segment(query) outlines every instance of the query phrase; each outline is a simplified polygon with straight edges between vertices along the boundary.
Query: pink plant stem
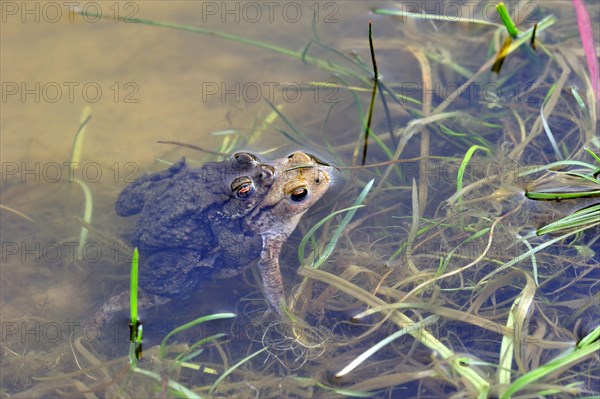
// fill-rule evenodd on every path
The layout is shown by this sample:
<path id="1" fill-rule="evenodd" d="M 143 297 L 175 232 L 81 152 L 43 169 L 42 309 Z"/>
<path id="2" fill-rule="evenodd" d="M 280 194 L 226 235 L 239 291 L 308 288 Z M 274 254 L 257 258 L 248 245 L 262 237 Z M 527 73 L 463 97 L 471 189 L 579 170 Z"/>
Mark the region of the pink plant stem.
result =
<path id="1" fill-rule="evenodd" d="M 592 85 L 597 101 L 600 100 L 599 74 L 598 61 L 595 52 L 593 29 L 590 20 L 589 14 L 584 4 L 583 0 L 572 0 L 576 15 L 579 30 L 588 66 L 588 69 Z"/>

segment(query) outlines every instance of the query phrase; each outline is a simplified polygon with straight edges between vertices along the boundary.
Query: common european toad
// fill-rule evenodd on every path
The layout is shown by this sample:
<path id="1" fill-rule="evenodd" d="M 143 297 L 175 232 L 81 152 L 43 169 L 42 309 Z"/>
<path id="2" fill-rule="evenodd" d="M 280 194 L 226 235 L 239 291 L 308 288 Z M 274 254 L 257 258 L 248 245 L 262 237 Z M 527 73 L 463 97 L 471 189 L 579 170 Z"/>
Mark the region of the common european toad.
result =
<path id="1" fill-rule="evenodd" d="M 299 151 L 271 162 L 262 161 L 250 153 L 236 153 L 228 161 L 207 163 L 199 168 L 189 168 L 183 159 L 164 171 L 143 176 L 124 189 L 117 201 L 115 209 L 119 216 L 140 215 L 132 240 L 133 245 L 138 247 L 140 256 L 139 285 L 142 290 L 139 302 L 144 306 L 153 306 L 167 302 L 171 298 L 184 299 L 214 278 L 231 277 L 241 272 L 242 268 L 258 261 L 266 298 L 270 306 L 281 315 L 285 297 L 278 257 L 283 244 L 295 228 L 302 215 L 327 191 L 330 179 L 328 165 L 311 155 Z M 115 313 L 128 308 L 128 292 L 124 292 L 106 302 L 92 320 L 102 324 Z"/>

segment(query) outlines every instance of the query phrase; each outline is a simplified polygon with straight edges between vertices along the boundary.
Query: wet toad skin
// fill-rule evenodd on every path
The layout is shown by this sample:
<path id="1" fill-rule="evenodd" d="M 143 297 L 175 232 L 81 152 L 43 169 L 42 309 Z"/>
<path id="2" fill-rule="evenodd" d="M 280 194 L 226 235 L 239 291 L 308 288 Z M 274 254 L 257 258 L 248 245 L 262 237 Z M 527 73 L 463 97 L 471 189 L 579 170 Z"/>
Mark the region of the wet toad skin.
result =
<path id="1" fill-rule="evenodd" d="M 270 306 L 281 315 L 285 298 L 278 257 L 283 244 L 295 228 L 302 215 L 326 192 L 330 179 L 327 165 L 310 155 L 298 151 L 284 158 L 267 163 L 248 153 L 237 153 L 228 161 L 208 163 L 197 169 L 188 168 L 183 159 L 165 171 L 143 176 L 124 189 L 116 203 L 115 210 L 121 216 L 140 214 L 132 241 L 133 245 L 138 247 L 140 258 L 139 282 L 142 289 L 142 302 L 152 306 L 166 302 L 170 298 L 184 299 L 214 278 L 230 277 L 239 273 L 242 268 L 257 261 L 263 282 L 265 295 Z M 94 318 L 98 322 L 107 320 L 112 312 L 127 309 L 127 292 L 108 300 Z"/>
<path id="2" fill-rule="evenodd" d="M 263 245 L 258 264 L 262 279 L 266 298 L 271 307 L 283 316 L 283 311 L 282 307 L 285 303 L 284 286 L 280 272 L 279 259 L 279 254 L 284 243 L 295 228 L 303 214 L 324 195 L 330 185 L 330 166 L 311 155 L 298 151 L 279 161 L 281 166 L 277 172 L 277 177 L 271 188 L 260 204 L 244 221 L 246 228 L 256 230 L 263 237 Z"/>
<path id="3" fill-rule="evenodd" d="M 261 237 L 244 231 L 243 220 L 257 206 L 273 184 L 275 168 L 261 161 L 254 155 L 247 153 L 237 153 L 227 161 L 206 163 L 200 168 L 189 168 L 183 160 L 174 165 L 166 171 L 144 176 L 127 187 L 120 195 L 115 207 L 118 216 L 127 216 L 140 213 L 132 240 L 133 245 L 138 247 L 140 258 L 139 286 L 148 293 L 169 298 L 185 299 L 204 282 L 211 279 L 214 272 L 232 275 L 240 268 L 258 257 L 262 246 Z"/>

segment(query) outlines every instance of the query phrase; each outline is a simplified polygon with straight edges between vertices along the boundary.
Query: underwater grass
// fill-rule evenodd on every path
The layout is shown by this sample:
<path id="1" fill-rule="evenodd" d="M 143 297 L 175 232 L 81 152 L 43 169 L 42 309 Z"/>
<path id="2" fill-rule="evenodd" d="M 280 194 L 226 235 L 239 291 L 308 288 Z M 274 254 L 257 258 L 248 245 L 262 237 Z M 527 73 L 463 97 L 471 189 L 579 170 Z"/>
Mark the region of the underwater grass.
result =
<path id="1" fill-rule="evenodd" d="M 347 212 L 346 214 L 335 230 L 329 242 L 325 247 L 323 252 L 312 264 L 312 268 L 319 268 L 329 257 L 335 248 L 340 237 L 347 225 L 352 219 L 359 208 L 363 207 L 362 204 L 369 193 L 374 183 L 374 180 L 370 180 L 365 186 L 361 192 L 357 197 L 351 207 L 346 208 L 332 213 L 327 216 L 312 227 L 303 238 L 298 248 L 298 255 L 301 262 L 305 261 L 304 252 L 307 242 L 322 225 L 337 214 Z"/>
<path id="2" fill-rule="evenodd" d="M 476 150 L 481 150 L 488 154 L 491 154 L 491 149 L 477 145 L 470 147 L 465 154 L 462 161 L 459 166 L 457 173 L 457 177 L 456 190 L 458 196 L 457 201 L 460 205 L 462 198 L 460 195 L 463 185 L 464 174 L 468 164 Z"/>
<path id="3" fill-rule="evenodd" d="M 245 37 L 224 32 L 211 30 L 203 28 L 192 26 L 159 21 L 137 18 L 116 16 L 116 19 L 122 22 L 138 24 L 190 32 L 219 38 L 267 50 L 301 61 L 305 63 L 314 65 L 326 71 L 332 72 L 346 76 L 354 76 L 362 79 L 362 76 L 351 70 L 339 65 L 332 63 L 331 60 L 322 60 L 312 57 L 307 54 L 310 44 L 317 41 L 313 39 L 300 51 L 290 50 L 286 48 L 269 43 L 261 41 L 249 39 Z M 102 18 L 111 20 L 114 18 L 107 14 L 99 14 L 88 11 L 78 7 L 75 7 L 77 14 L 84 15 L 93 18 Z M 360 66 L 357 62 L 353 66 Z"/>
<path id="4" fill-rule="evenodd" d="M 137 247 L 133 251 L 131 264 L 130 283 L 130 338 L 129 361 L 131 368 L 134 372 L 151 378 L 159 382 L 164 382 L 163 376 L 151 371 L 139 368 L 138 363 L 142 356 L 142 347 L 143 327 L 138 318 L 138 273 L 139 255 Z M 175 335 L 199 324 L 209 321 L 237 317 L 232 313 L 221 313 L 200 317 L 190 322 L 184 324 L 176 328 L 170 332 L 163 338 L 159 347 L 158 356 L 161 360 L 166 357 L 166 345 L 168 340 Z M 180 353 L 175 359 L 177 365 L 193 369 L 200 370 L 199 366 L 187 362 L 202 352 L 202 350 L 193 351 L 198 347 L 211 342 L 223 336 L 225 334 L 219 333 L 200 340 L 193 345 L 185 352 Z M 178 382 L 168 379 L 168 385 L 174 392 L 177 396 L 189 398 L 201 398 L 199 396 Z M 213 387 L 217 386 L 219 382 L 243 363 L 241 362 L 225 373 L 216 381 Z M 211 372 L 211 368 L 205 368 L 204 372 Z"/>
<path id="5" fill-rule="evenodd" d="M 587 358 L 600 352 L 600 341 L 596 341 L 577 348 L 566 356 L 560 356 L 556 359 L 524 374 L 509 386 L 502 396 L 502 398 L 509 398 L 517 392 L 541 378 L 551 373 L 561 369 L 566 368 L 585 360 Z"/>
<path id="6" fill-rule="evenodd" d="M 373 10 L 374 14 L 395 16 L 408 17 L 417 19 L 421 19 L 444 22 L 452 22 L 450 23 L 458 22 L 483 25 L 499 28 L 503 27 L 503 25 L 491 22 L 487 19 L 474 18 L 470 17 L 452 16 L 424 13 L 414 13 L 406 11 L 402 9 L 388 9 L 378 8 Z"/>
<path id="7" fill-rule="evenodd" d="M 261 349 L 244 358 L 237 363 L 226 370 L 213 384 L 209 390 L 209 394 L 213 394 L 218 387 L 221 382 L 234 371 L 248 361 L 254 357 L 267 350 L 269 348 L 265 347 Z"/>
<path id="8" fill-rule="evenodd" d="M 134 369 L 137 365 L 137 362 L 141 359 L 142 355 L 143 326 L 138 319 L 138 275 L 139 257 L 138 248 L 135 247 L 132 256 L 130 278 L 130 345 L 129 358 L 130 364 Z"/>
<path id="9" fill-rule="evenodd" d="M 84 202 L 85 200 L 83 220 L 86 224 L 91 224 L 91 221 L 93 209 L 93 198 L 90 190 L 86 183 L 79 179 L 75 178 L 72 180 L 81 188 L 84 195 Z M 76 252 L 76 259 L 80 260 L 83 259 L 83 250 L 87 241 L 87 238 L 89 234 L 89 230 L 84 226 L 82 226 L 80 232 L 78 244 Z"/>
<path id="10" fill-rule="evenodd" d="M 231 318 L 237 317 L 235 313 L 218 313 L 215 314 L 204 316 L 197 318 L 174 329 L 165 336 L 161 342 L 159 356 L 162 358 L 164 358 L 166 354 L 166 343 L 171 337 L 188 329 L 199 324 L 209 321 Z"/>
<path id="11" fill-rule="evenodd" d="M 139 368 L 135 368 L 132 372 L 148 377 L 161 384 L 167 383 L 167 386 L 172 389 L 172 393 L 179 397 L 197 399 L 201 399 L 202 397 L 198 395 L 183 385 L 169 378 L 165 378 L 161 375 L 151 371 Z"/>
<path id="12" fill-rule="evenodd" d="M 91 108 L 87 105 L 82 112 L 80 123 L 75 135 L 71 150 L 70 167 L 76 170 L 79 166 L 82 157 L 83 145 L 87 130 L 87 126 L 91 118 Z M 93 201 L 91 193 L 86 183 L 76 178 L 73 178 L 73 182 L 80 186 L 84 195 L 85 202 L 83 219 L 87 224 L 91 224 L 91 221 L 93 209 Z M 85 226 L 81 226 L 78 246 L 76 252 L 76 259 L 81 260 L 83 259 L 83 250 L 86 243 L 89 231 Z"/>
<path id="13" fill-rule="evenodd" d="M 373 113 L 377 91 L 379 84 L 379 78 L 372 35 L 372 21 L 369 21 L 369 28 L 368 33 L 370 52 L 372 61 L 373 69 L 373 86 L 371 96 L 366 124 L 364 141 L 361 165 L 365 165 L 367 155 L 368 145 L 368 141 L 371 130 L 371 126 Z M 393 132 L 392 137 L 393 139 Z"/>
<path id="14" fill-rule="evenodd" d="M 449 386 L 456 390 L 456 396 L 478 397 L 559 394 L 577 385 L 563 378 L 550 387 L 535 385 L 551 373 L 567 369 L 591 357 L 598 348 L 591 334 L 581 340 L 575 350 L 548 361 L 548 348 L 554 349 L 568 345 L 556 331 L 562 332 L 567 328 L 556 321 L 556 326 L 540 316 L 542 328 L 550 330 L 538 342 L 541 348 L 538 352 L 520 340 L 531 312 L 539 312 L 545 306 L 553 310 L 553 298 L 544 298 L 538 287 L 538 274 L 542 284 L 562 281 L 548 272 L 544 249 L 563 250 L 565 242 L 582 236 L 597 227 L 598 205 L 585 208 L 538 229 L 536 234 L 561 234 L 558 238 L 513 234 L 499 217 L 473 213 L 473 208 L 455 215 L 419 217 L 422 210 L 433 205 L 431 198 L 422 206 L 413 180 L 412 215 L 400 218 L 399 230 L 408 230 L 408 240 L 387 225 L 381 235 L 374 229 L 366 230 L 368 239 L 358 239 L 357 227 L 365 229 L 378 221 L 372 212 L 384 207 L 377 194 L 397 193 L 397 203 L 409 198 L 398 186 L 396 177 L 378 169 L 393 164 L 384 159 L 374 173 L 382 178 L 372 192 L 372 179 L 351 206 L 332 212 L 308 230 L 298 248 L 298 256 L 304 265 L 299 273 L 306 280 L 321 281 L 327 288 L 334 287 L 363 305 L 358 318 L 380 314 L 382 323 L 364 336 L 333 336 L 341 342 L 322 342 L 323 356 L 311 360 L 310 366 L 282 378 L 276 362 L 263 361 L 263 369 L 250 370 L 259 362 L 250 360 L 270 347 L 247 349 L 252 353 L 231 367 L 203 366 L 214 375 L 223 370 L 218 379 L 205 387 L 186 388 L 181 370 L 201 371 L 201 366 L 187 362 L 200 358 L 207 345 L 224 336 L 218 333 L 184 348 L 166 344 L 178 333 L 207 320 L 205 316 L 172 330 L 158 346 L 145 351 L 176 376 L 137 367 L 134 372 L 168 388 L 163 394 L 184 397 L 199 397 L 197 390 L 241 396 L 248 393 L 248 384 L 262 394 L 264 386 L 303 398 L 336 394 L 361 397 L 392 395 L 391 389 L 410 381 L 434 392 L 448 392 Z M 456 198 L 464 203 L 482 195 L 483 190 L 471 190 L 464 172 L 478 149 L 485 148 L 488 156 L 496 144 L 473 128 L 461 130 L 450 123 L 446 126 L 433 122 L 448 137 L 455 138 L 453 145 L 460 150 L 461 172 L 457 177 Z M 459 336 L 452 340 L 440 337 L 433 328 L 439 320 L 459 320 L 477 328 L 500 333 L 493 347 L 465 347 Z M 444 118 L 440 111 L 451 104 L 442 102 L 424 119 L 415 118 L 396 132 L 397 143 L 383 135 L 373 134 L 390 153 L 383 158 L 400 162 L 408 142 L 433 118 Z M 537 116 L 540 133 L 553 115 L 553 106 L 539 110 L 521 108 L 493 110 L 503 117 L 511 114 L 518 125 L 516 142 L 532 142 L 531 120 Z M 591 183 L 597 182 L 597 166 L 578 160 L 562 160 L 526 170 L 521 177 L 542 171 L 558 175 L 568 174 Z M 486 254 L 461 267 L 467 257 L 460 251 L 486 241 L 508 245 L 509 239 L 526 247 L 516 258 Z M 415 266 L 406 268 L 403 262 L 382 270 L 370 263 L 364 264 L 341 257 L 352 251 L 369 255 L 372 262 L 380 256 L 392 260 L 405 250 Z M 305 256 L 307 243 L 317 243 L 315 233 L 343 212 L 345 216 L 333 232 L 323 232 L 320 241 L 327 243 L 320 256 Z M 340 378 L 347 374 L 355 380 L 346 387 L 329 386 L 318 373 L 333 363 Z M 451 251 L 443 255 L 420 248 L 421 244 L 446 240 Z M 239 141 L 240 134 L 223 134 L 221 153 L 230 152 Z M 426 333 L 424 337 L 415 337 L 412 347 L 397 339 L 409 333 L 411 325 Z M 528 193 L 550 195 L 536 200 L 552 201 L 559 198 L 547 186 L 534 186 Z M 365 222 L 349 224 L 358 208 L 366 208 L 369 212 Z M 308 311 L 326 315 L 336 307 L 327 302 L 322 308 L 307 306 Z M 555 129 L 552 138 L 563 155 L 569 154 L 559 136 L 560 130 Z M 278 118 L 295 127 L 295 121 L 272 109 L 267 119 Z M 545 99 L 559 101 L 560 87 L 551 85 Z M 371 287 L 358 278 L 364 274 L 380 280 Z M 300 61 L 314 62 L 308 54 L 310 43 L 302 50 Z M 229 383 L 224 380 L 236 371 L 243 381 Z M 360 182 L 368 181 L 364 169 L 352 178 Z M 403 373 L 401 367 L 407 360 L 414 372 Z M 304 132 L 296 136 L 293 127 L 291 137 L 303 144 Z M 455 111 L 447 122 L 463 117 L 466 113 Z M 581 100 L 577 102 L 577 109 L 594 109 Z M 503 299 L 501 288 L 518 291 Z M 373 355 L 378 352 L 390 358 L 389 364 Z M 481 78 L 483 72 L 473 73 L 465 68 L 470 78 Z M 517 264 L 522 260 L 532 261 L 533 269 Z M 597 191 L 586 186 L 587 198 L 595 196 Z M 357 94 L 361 88 L 350 85 L 342 86 Z M 385 234 L 394 235 L 394 243 L 385 242 Z M 481 115 L 481 122 L 494 121 L 489 115 Z M 511 208 L 497 201 L 496 205 L 504 211 Z M 325 316 L 321 320 L 327 328 L 333 329 Z M 128 390 L 120 387 L 119 395 L 127 397 Z M 522 287 L 515 282 L 517 274 L 524 282 Z M 579 194 L 568 201 L 576 201 L 586 197 Z M 432 20 L 449 20 L 443 16 L 433 16 Z M 298 52 L 289 51 L 288 56 L 298 58 Z M 341 160 L 348 158 L 337 146 Z M 347 273 L 334 274 L 348 265 Z M 549 311 L 550 319 L 562 314 Z M 482 360 L 492 352 L 493 361 Z M 251 366 L 247 371 L 240 368 L 244 363 Z M 429 160 L 437 156 L 428 149 Z M 225 342 L 223 353 L 232 349 Z M 360 138 L 352 146 L 359 149 Z M 355 96 L 357 110 L 361 99 Z M 344 233 L 350 240 L 339 240 Z M 306 371 L 312 378 L 301 377 Z M 516 160 L 523 154 L 515 151 Z M 262 46 L 276 52 L 280 49 Z M 221 37 L 236 41 L 236 37 Z M 390 148 L 383 140 L 393 143 Z"/>
<path id="15" fill-rule="evenodd" d="M 3 209 L 8 211 L 23 218 L 30 222 L 34 222 L 34 219 L 31 218 L 25 214 L 13 208 L 6 205 L 0 204 L 0 209 Z"/>
<path id="16" fill-rule="evenodd" d="M 414 329 L 410 328 L 408 332 L 412 336 L 444 359 L 448 361 L 453 370 L 463 377 L 469 382 L 476 393 L 478 398 L 486 398 L 489 392 L 490 386 L 489 382 L 482 378 L 476 370 L 464 366 L 463 362 L 446 346 L 438 340 L 429 332 L 425 329 Z M 372 307 L 380 306 L 387 313 L 387 303 L 372 294 L 365 291 L 353 284 L 332 274 L 312 268 L 303 267 L 298 273 L 302 276 L 308 277 L 326 283 L 335 287 L 349 295 Z M 414 326 L 414 322 L 402 313 L 395 311 L 389 313 L 390 319 L 402 329 L 405 325 Z"/>

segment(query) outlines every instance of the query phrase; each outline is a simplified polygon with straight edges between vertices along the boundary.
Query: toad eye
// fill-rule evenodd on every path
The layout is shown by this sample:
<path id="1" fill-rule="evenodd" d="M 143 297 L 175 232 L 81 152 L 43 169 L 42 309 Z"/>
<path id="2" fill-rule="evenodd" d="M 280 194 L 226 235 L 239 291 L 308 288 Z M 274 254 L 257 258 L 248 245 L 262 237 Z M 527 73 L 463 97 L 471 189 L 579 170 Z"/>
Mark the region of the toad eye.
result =
<path id="1" fill-rule="evenodd" d="M 290 197 L 293 202 L 300 202 L 307 198 L 308 194 L 308 190 L 304 187 L 298 187 L 292 192 Z"/>
<path id="2" fill-rule="evenodd" d="M 255 193 L 255 189 L 254 185 L 252 181 L 249 177 L 244 176 L 236 179 L 232 182 L 231 187 L 232 191 L 235 192 L 236 196 L 241 199 L 246 199 L 251 197 Z"/>
<path id="3" fill-rule="evenodd" d="M 250 153 L 244 152 L 237 152 L 232 155 L 232 158 L 241 163 L 249 163 L 257 160 L 256 156 Z"/>

